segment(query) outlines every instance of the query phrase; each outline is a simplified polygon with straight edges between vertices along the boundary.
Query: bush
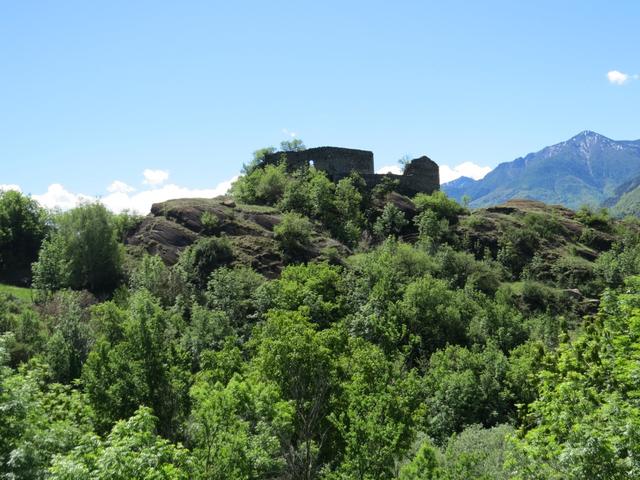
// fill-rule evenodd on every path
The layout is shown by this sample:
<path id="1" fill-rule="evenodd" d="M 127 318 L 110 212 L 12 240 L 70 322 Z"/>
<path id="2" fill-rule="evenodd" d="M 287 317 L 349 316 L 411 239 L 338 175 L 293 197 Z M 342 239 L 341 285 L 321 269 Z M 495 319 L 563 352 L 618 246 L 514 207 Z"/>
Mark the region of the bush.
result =
<path id="1" fill-rule="evenodd" d="M 402 230 L 408 223 L 403 212 L 393 204 L 387 203 L 384 208 L 382 213 L 375 223 L 373 229 L 375 235 L 381 240 L 391 236 L 398 236 Z"/>
<path id="2" fill-rule="evenodd" d="M 129 233 L 131 233 L 137 226 L 141 222 L 143 217 L 126 210 L 122 212 L 113 215 L 113 221 L 115 226 L 116 232 L 116 237 L 119 241 L 124 243 Z"/>
<path id="3" fill-rule="evenodd" d="M 562 303 L 562 299 L 558 291 L 544 284 L 533 281 L 525 281 L 522 285 L 521 299 L 524 307 L 528 312 L 541 312 L 552 311 L 561 309 Z"/>
<path id="4" fill-rule="evenodd" d="M 306 150 L 306 147 L 301 139 L 294 138 L 294 139 L 281 142 L 280 146 L 282 151 L 286 152 L 297 151 L 301 151 Z"/>
<path id="5" fill-rule="evenodd" d="M 451 434 L 459 432 L 468 424 L 481 423 L 485 426 L 492 426 L 505 421 L 511 413 L 511 406 L 507 400 L 505 387 L 509 365 L 505 355 L 490 344 L 482 351 L 473 351 L 457 346 L 449 346 L 433 354 L 429 361 L 429 368 L 425 378 L 428 395 L 426 402 L 428 407 L 427 430 L 433 438 L 443 443 Z"/>
<path id="6" fill-rule="evenodd" d="M 205 290 L 210 274 L 217 268 L 228 265 L 233 261 L 234 257 L 231 244 L 226 237 L 210 237 L 206 238 L 201 238 L 182 252 L 178 262 L 178 268 L 184 273 L 186 281 L 200 291 Z"/>
<path id="7" fill-rule="evenodd" d="M 290 265 L 284 268 L 279 279 L 268 284 L 268 307 L 272 309 L 304 312 L 313 323 L 326 327 L 333 322 L 339 320 L 344 314 L 342 296 L 343 287 L 342 270 L 338 267 L 324 263 L 311 263 L 304 265 Z"/>
<path id="8" fill-rule="evenodd" d="M 538 235 L 530 229 L 522 228 L 509 227 L 504 229 L 499 240 L 499 248 L 497 256 L 497 260 L 511 273 L 514 279 L 519 277 L 523 269 L 536 253 L 540 242 Z"/>
<path id="9" fill-rule="evenodd" d="M 177 272 L 167 267 L 159 256 L 145 254 L 141 260 L 135 267 L 130 278 L 130 284 L 133 290 L 146 289 L 160 301 L 165 306 L 172 305 L 175 301 L 177 296 L 185 290 L 185 286 Z"/>
<path id="10" fill-rule="evenodd" d="M 354 247 L 357 243 L 360 237 L 364 223 L 364 217 L 361 211 L 363 198 L 355 183 L 358 180 L 352 177 L 347 177 L 338 182 L 335 189 L 334 206 L 337 216 L 336 221 L 324 225 L 332 232 L 333 236 L 350 247 Z"/>
<path id="11" fill-rule="evenodd" d="M 211 274 L 207 286 L 206 298 L 208 307 L 223 312 L 228 318 L 232 327 L 236 329 L 238 334 L 248 334 L 252 325 L 258 320 L 258 309 L 256 297 L 256 293 L 261 285 L 265 282 L 265 278 L 248 267 L 241 267 L 231 268 L 223 267 L 216 270 Z"/>
<path id="12" fill-rule="evenodd" d="M 460 433 L 451 437 L 448 442 L 445 451 L 441 478 L 456 479 L 506 480 L 512 477 L 503 465 L 509 448 L 509 438 L 515 431 L 512 426 L 505 424 L 486 429 L 479 425 L 473 425 L 466 428 Z"/>
<path id="13" fill-rule="evenodd" d="M 263 161 L 266 155 L 270 154 L 275 153 L 276 149 L 271 146 L 259 149 L 253 152 L 253 157 L 251 161 L 247 164 L 243 164 L 242 171 L 243 175 L 249 175 L 254 169 L 259 167 Z"/>
<path id="14" fill-rule="evenodd" d="M 601 231 L 608 232 L 612 231 L 612 223 L 607 209 L 605 208 L 595 211 L 591 206 L 582 206 L 576 213 L 575 217 L 579 222 L 588 227 L 596 229 Z"/>
<path id="15" fill-rule="evenodd" d="M 306 250 L 310 244 L 313 231 L 312 224 L 308 218 L 294 212 L 288 212 L 283 215 L 282 220 L 274 229 L 275 237 L 286 257 L 290 259 L 302 259 Z"/>
<path id="16" fill-rule="evenodd" d="M 69 291 L 61 291 L 49 298 L 44 310 L 51 312 L 47 317 L 49 336 L 45 348 L 44 357 L 49 367 L 54 380 L 61 383 L 67 383 L 79 377 L 83 364 L 86 359 L 94 339 L 89 327 L 88 317 L 89 311 L 83 303 L 89 301 L 86 293 Z"/>
<path id="17" fill-rule="evenodd" d="M 312 188 L 313 181 L 317 175 L 323 176 L 326 182 L 330 182 L 323 173 L 318 172 L 314 169 L 305 169 L 296 170 L 291 176 L 285 187 L 282 199 L 279 204 L 280 211 L 294 211 L 310 217 L 316 213 L 317 200 L 315 197 L 316 190 Z M 328 189 L 333 195 L 333 187 Z"/>
<path id="18" fill-rule="evenodd" d="M 420 193 L 415 196 L 413 200 L 418 210 L 422 212 L 428 210 L 435 212 L 440 218 L 445 218 L 452 224 L 457 224 L 459 215 L 466 213 L 466 209 L 461 206 L 454 199 L 449 199 L 445 193 L 439 190 L 430 194 Z"/>
<path id="19" fill-rule="evenodd" d="M 607 285 L 614 287 L 622 285 L 626 277 L 640 273 L 640 235 L 629 231 L 624 234 L 612 247 L 609 251 L 605 252 L 599 256 L 595 263 L 595 271 L 599 277 L 603 279 Z"/>
<path id="20" fill-rule="evenodd" d="M 413 220 L 418 229 L 420 241 L 426 243 L 433 245 L 438 245 L 444 240 L 449 232 L 450 227 L 449 222 L 446 218 L 440 218 L 437 213 L 432 210 L 426 210 L 417 215 Z"/>
<path id="21" fill-rule="evenodd" d="M 555 235 L 560 235 L 567 232 L 566 228 L 562 224 L 559 219 L 557 214 L 555 212 L 552 214 L 528 213 L 523 217 L 523 221 L 526 227 L 536 233 L 540 237 L 544 239 L 549 239 Z"/>
<path id="22" fill-rule="evenodd" d="M 284 162 L 276 166 L 272 165 L 253 168 L 250 173 L 239 178 L 232 186 L 231 193 L 239 202 L 251 204 L 271 205 L 275 205 L 283 196 L 288 179 Z"/>
<path id="23" fill-rule="evenodd" d="M 220 220 L 216 215 L 209 211 L 205 211 L 201 216 L 200 220 L 203 228 L 203 233 L 210 235 L 216 234 L 220 226 Z"/>

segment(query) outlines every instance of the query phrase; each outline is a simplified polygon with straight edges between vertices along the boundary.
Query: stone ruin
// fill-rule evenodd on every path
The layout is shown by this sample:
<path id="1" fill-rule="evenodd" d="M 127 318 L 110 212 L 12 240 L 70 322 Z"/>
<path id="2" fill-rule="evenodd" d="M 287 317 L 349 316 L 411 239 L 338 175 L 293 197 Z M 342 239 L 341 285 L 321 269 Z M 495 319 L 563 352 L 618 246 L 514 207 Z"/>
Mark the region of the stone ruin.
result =
<path id="1" fill-rule="evenodd" d="M 268 154 L 264 157 L 263 164 L 270 164 L 277 165 L 284 157 L 288 171 L 292 171 L 307 166 L 313 166 L 317 169 L 325 172 L 331 180 L 336 182 L 350 174 L 354 171 L 361 175 L 368 187 L 372 188 L 387 178 L 398 180 L 397 192 L 410 197 L 418 193 L 425 193 L 429 194 L 439 189 L 439 166 L 425 155 L 412 160 L 407 164 L 402 175 L 392 174 L 375 174 L 373 152 L 363 150 L 335 147 L 318 147 L 300 151 L 278 152 Z"/>

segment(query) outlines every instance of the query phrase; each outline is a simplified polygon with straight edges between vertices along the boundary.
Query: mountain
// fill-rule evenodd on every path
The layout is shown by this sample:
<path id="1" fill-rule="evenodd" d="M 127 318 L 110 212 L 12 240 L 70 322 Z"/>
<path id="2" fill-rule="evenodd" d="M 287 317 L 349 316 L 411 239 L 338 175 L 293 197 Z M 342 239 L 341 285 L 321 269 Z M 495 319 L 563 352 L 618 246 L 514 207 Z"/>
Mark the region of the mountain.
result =
<path id="1" fill-rule="evenodd" d="M 629 215 L 636 215 L 640 214 L 640 175 L 628 181 L 617 187 L 613 195 L 605 200 L 602 204 L 602 206 L 608 208 L 614 216 L 623 217 Z"/>
<path id="2" fill-rule="evenodd" d="M 467 178 L 460 178 L 441 186 L 447 195 L 460 201 L 464 195 L 470 196 L 472 207 L 478 207 L 499 204 L 514 198 L 534 199 L 553 204 L 560 204 L 574 209 L 586 204 L 597 206 L 610 197 L 614 196 L 618 187 L 640 175 L 640 140 L 630 141 L 616 141 L 591 131 L 584 131 L 568 140 L 499 165 L 482 179 L 477 181 Z"/>
<path id="3" fill-rule="evenodd" d="M 467 176 L 463 176 L 445 184 L 441 185 L 441 189 L 445 190 L 445 191 L 449 197 L 454 198 L 460 201 L 467 191 L 473 188 L 474 185 L 479 182 Z"/>

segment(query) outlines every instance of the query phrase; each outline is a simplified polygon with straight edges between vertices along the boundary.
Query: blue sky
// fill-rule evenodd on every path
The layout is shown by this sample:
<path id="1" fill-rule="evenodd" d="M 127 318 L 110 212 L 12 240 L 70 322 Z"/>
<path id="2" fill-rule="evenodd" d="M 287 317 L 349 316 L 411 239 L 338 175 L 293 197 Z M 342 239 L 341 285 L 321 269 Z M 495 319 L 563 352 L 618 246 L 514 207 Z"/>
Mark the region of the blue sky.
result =
<path id="1" fill-rule="evenodd" d="M 36 1 L 3 2 L 0 8 L 0 184 L 14 184 L 38 197 L 55 187 L 45 203 L 73 202 L 79 195 L 113 197 L 113 208 L 146 204 L 167 195 L 208 194 L 233 177 L 255 149 L 279 143 L 293 132 L 309 146 L 334 145 L 373 150 L 378 167 L 393 165 L 402 155 L 428 155 L 446 169 L 468 162 L 489 168 L 589 129 L 616 139 L 640 139 L 640 56 L 640 1 L 443 2 L 421 1 L 302 1 L 236 2 L 194 1 Z"/>

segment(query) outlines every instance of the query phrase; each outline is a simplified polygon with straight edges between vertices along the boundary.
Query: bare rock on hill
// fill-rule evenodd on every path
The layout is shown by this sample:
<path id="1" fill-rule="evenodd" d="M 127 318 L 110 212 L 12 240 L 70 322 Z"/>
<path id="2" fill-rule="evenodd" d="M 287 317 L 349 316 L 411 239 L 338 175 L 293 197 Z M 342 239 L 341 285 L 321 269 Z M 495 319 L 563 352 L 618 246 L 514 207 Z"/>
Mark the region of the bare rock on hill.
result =
<path id="1" fill-rule="evenodd" d="M 274 235 L 274 227 L 280 223 L 281 215 L 276 209 L 269 207 L 238 204 L 228 197 L 219 197 L 211 199 L 177 199 L 155 204 L 151 207 L 151 212 L 128 237 L 126 242 L 132 254 L 146 252 L 159 255 L 167 265 L 176 264 L 181 252 L 200 238 L 208 236 L 226 236 L 232 244 L 236 264 L 248 265 L 268 277 L 277 276 L 285 264 L 284 259 Z M 348 249 L 340 243 L 325 235 L 317 228 L 304 255 L 305 259 L 328 259 L 337 257 L 330 254 L 330 250 L 337 250 L 341 257 L 348 253 Z"/>

